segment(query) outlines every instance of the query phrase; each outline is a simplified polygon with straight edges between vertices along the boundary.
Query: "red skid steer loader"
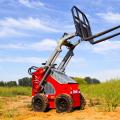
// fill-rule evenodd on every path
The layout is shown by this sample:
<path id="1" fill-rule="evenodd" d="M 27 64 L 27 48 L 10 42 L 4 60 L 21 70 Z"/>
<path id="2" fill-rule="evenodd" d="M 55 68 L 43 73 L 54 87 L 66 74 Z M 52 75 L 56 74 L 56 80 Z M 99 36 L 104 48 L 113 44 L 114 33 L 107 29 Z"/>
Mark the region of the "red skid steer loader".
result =
<path id="1" fill-rule="evenodd" d="M 70 34 L 66 33 L 65 33 L 59 41 L 57 46 L 54 51 L 52 55 L 47 61 L 46 63 L 42 63 L 42 67 L 37 67 L 33 66 L 28 69 L 28 73 L 33 76 L 32 77 L 32 107 L 34 111 L 41 111 L 43 112 L 47 110 L 55 107 L 57 112 L 70 112 L 75 108 L 77 108 L 84 109 L 85 105 L 85 100 L 80 91 L 78 83 L 71 78 L 65 74 L 65 69 L 68 64 L 70 60 L 73 56 L 74 54 L 73 52 L 75 48 L 80 42 L 85 41 L 89 41 L 91 45 L 92 44 L 96 44 L 100 42 L 104 41 L 116 36 L 120 35 L 120 32 L 116 33 L 100 39 L 98 40 L 94 40 L 94 38 L 101 37 L 101 36 L 111 32 L 120 28 L 120 25 L 107 30 L 102 32 L 95 35 L 92 35 L 92 34 L 89 22 L 85 14 L 81 11 L 75 6 L 74 5 L 71 9 L 75 27 L 76 29 L 75 33 Z M 62 50 L 63 45 L 64 47 L 65 45 L 68 50 L 68 51 L 65 56 L 61 62 L 57 67 L 55 63 L 55 62 Z M 73 41 L 75 40 L 70 40 L 75 37 L 81 37 L 79 38 L 81 39 L 76 42 Z"/>

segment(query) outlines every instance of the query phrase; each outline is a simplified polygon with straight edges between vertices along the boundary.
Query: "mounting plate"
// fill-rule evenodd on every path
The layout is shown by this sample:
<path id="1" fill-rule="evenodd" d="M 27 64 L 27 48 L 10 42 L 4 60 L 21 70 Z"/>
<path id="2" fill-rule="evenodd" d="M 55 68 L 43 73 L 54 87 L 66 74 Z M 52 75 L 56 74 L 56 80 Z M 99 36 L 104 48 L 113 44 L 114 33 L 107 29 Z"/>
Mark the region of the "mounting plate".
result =
<path id="1" fill-rule="evenodd" d="M 73 6 L 72 9 L 71 9 L 74 22 L 76 30 L 77 35 L 81 37 L 83 41 L 84 40 L 87 38 L 92 36 L 92 34 L 89 22 L 85 14 L 81 11 L 75 6 Z M 94 40 L 92 39 L 89 41 L 91 42 Z"/>

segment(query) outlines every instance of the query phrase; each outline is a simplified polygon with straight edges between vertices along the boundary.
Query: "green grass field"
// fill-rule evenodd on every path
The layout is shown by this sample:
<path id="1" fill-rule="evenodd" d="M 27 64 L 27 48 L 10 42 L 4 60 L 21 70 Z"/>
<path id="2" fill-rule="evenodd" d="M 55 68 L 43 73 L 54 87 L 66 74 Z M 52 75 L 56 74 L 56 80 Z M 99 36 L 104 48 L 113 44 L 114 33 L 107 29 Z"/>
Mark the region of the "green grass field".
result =
<path id="1" fill-rule="evenodd" d="M 92 104 L 92 98 L 94 101 L 94 99 L 98 100 L 98 104 L 101 104 L 104 110 L 107 111 L 114 111 L 116 107 L 120 104 L 120 80 L 111 80 L 109 81 L 104 83 L 91 85 L 80 85 L 81 92 L 85 95 L 87 99 L 91 100 L 91 104 L 95 105 L 94 104 L 93 102 Z"/>
<path id="2" fill-rule="evenodd" d="M 31 87 L 0 87 L 0 96 L 3 97 L 11 97 L 21 95 L 25 95 L 30 96 L 31 94 Z"/>
<path id="3" fill-rule="evenodd" d="M 100 104 L 103 108 L 104 106 L 104 110 L 109 111 L 114 111 L 116 107 L 120 104 L 120 80 L 111 80 L 109 81 L 104 83 L 98 84 L 89 85 L 87 84 L 82 84 L 80 85 L 81 93 L 83 93 L 86 99 L 91 101 L 91 106 L 94 106 L 94 104 L 92 101 L 93 100 L 98 100 L 98 103 L 95 103 L 96 104 Z M 31 94 L 31 87 L 0 87 L 0 96 L 3 97 L 12 97 L 22 95 L 30 96 Z"/>

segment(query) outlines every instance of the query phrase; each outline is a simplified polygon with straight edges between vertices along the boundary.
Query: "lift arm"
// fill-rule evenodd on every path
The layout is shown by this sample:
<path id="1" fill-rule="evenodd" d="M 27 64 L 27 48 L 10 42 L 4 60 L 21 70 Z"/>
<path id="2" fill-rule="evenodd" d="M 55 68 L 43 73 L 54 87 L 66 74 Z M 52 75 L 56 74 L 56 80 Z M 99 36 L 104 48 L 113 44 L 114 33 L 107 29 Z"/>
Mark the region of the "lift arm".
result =
<path id="1" fill-rule="evenodd" d="M 68 47 L 72 47 L 74 45 L 72 44 L 68 41 L 68 40 L 76 36 L 76 33 L 71 33 L 73 34 L 68 34 L 63 37 L 60 39 L 56 48 L 51 56 L 46 63 L 45 68 L 45 73 L 39 85 L 40 86 L 44 86 L 45 82 L 45 81 L 47 77 L 50 73 L 51 72 L 51 68 L 53 68 L 55 62 L 58 56 L 62 50 L 61 48 L 63 45 Z"/>
<path id="2" fill-rule="evenodd" d="M 73 45 L 72 46 L 72 47 L 67 48 L 69 49 L 67 53 L 60 64 L 57 69 L 62 72 L 64 72 L 66 67 L 71 59 L 74 55 L 73 51 L 75 48 L 80 42 L 80 40 L 79 40 Z"/>

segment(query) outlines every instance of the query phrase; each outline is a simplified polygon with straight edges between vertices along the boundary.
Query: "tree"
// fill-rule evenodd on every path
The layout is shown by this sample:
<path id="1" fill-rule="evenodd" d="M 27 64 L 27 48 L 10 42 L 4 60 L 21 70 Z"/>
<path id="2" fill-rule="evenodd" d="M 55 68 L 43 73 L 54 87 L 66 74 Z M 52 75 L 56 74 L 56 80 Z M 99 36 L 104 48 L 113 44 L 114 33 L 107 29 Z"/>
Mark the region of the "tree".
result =
<path id="1" fill-rule="evenodd" d="M 23 78 L 18 80 L 18 85 L 23 86 L 32 86 L 32 82 L 31 78 L 25 77 Z"/>
<path id="2" fill-rule="evenodd" d="M 101 82 L 99 80 L 95 78 L 86 77 L 84 78 L 87 83 L 90 84 L 97 84 Z"/>
<path id="3" fill-rule="evenodd" d="M 84 78 L 87 83 L 89 84 L 93 83 L 91 81 L 91 78 L 90 77 L 86 77 Z"/>
<path id="4" fill-rule="evenodd" d="M 98 79 L 94 78 L 92 79 L 94 84 L 99 84 L 100 82 Z"/>
<path id="5" fill-rule="evenodd" d="M 7 84 L 5 82 L 1 81 L 0 82 L 0 86 L 5 86 Z"/>
<path id="6" fill-rule="evenodd" d="M 10 87 L 17 86 L 17 82 L 15 81 L 10 81 L 6 83 L 6 86 Z"/>

